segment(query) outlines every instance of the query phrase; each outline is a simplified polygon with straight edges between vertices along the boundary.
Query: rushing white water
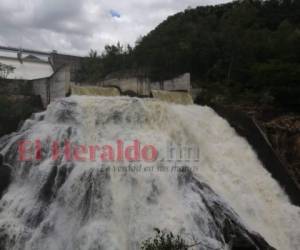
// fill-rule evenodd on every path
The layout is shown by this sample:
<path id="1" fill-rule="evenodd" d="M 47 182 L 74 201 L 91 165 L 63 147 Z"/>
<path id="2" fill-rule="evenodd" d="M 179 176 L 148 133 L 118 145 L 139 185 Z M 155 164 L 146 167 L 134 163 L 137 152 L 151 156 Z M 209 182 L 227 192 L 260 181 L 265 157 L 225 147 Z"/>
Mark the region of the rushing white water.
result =
<path id="1" fill-rule="evenodd" d="M 132 250 L 139 249 L 139 243 L 153 234 L 153 228 L 168 229 L 189 239 L 193 236 L 196 241 L 202 242 L 202 249 L 229 249 L 230 247 L 221 235 L 212 214 L 208 207 L 216 202 L 244 227 L 257 232 L 271 245 L 279 250 L 297 250 L 300 246 L 300 208 L 291 205 L 283 191 L 263 167 L 246 141 L 237 135 L 231 127 L 210 108 L 193 105 L 185 106 L 166 103 L 153 100 L 122 97 L 107 97 L 74 96 L 52 103 L 45 112 L 35 115 L 34 119 L 27 120 L 20 131 L 0 141 L 0 151 L 13 169 L 13 180 L 0 202 L 0 243 L 4 249 L 73 250 L 79 249 Z M 63 157 L 53 162 L 50 156 L 49 140 L 63 142 L 65 138 L 82 145 L 110 144 L 114 145 L 118 139 L 128 142 L 138 139 L 142 145 L 151 144 L 158 148 L 159 158 L 156 162 L 140 161 L 141 171 L 126 171 L 119 166 L 129 166 L 128 161 L 109 163 L 110 169 L 105 172 L 99 161 L 81 161 L 69 162 Z M 179 145 L 198 145 L 200 150 L 199 161 L 186 164 L 195 167 L 189 177 L 178 171 L 158 171 L 157 166 L 173 166 L 175 162 L 163 162 L 162 158 L 167 155 L 167 146 L 169 142 Z M 43 160 L 30 162 L 18 161 L 17 142 L 24 139 L 33 141 L 40 138 L 43 145 Z M 217 195 L 205 188 L 198 188 L 199 182 L 208 184 Z"/>

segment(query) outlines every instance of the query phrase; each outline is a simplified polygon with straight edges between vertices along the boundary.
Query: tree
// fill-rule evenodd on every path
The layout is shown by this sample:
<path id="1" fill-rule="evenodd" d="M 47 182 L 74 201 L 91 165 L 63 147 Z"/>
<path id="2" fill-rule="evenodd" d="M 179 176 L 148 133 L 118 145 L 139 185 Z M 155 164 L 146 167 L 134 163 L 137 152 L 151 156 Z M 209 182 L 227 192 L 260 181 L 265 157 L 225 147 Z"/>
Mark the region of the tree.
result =
<path id="1" fill-rule="evenodd" d="M 100 56 L 94 55 L 92 61 L 87 59 L 86 79 L 98 80 L 119 71 L 139 72 L 155 81 L 160 81 L 172 78 L 186 72 L 191 72 L 193 86 L 204 89 L 203 93 L 211 92 L 209 96 L 222 95 L 218 100 L 236 101 L 237 95 L 241 101 L 255 97 L 251 101 L 263 100 L 264 93 L 283 93 L 279 91 L 284 85 L 290 93 L 300 86 L 299 70 L 300 64 L 300 1 L 292 0 L 243 0 L 215 6 L 203 6 L 193 9 L 189 9 L 169 17 L 147 35 L 138 39 L 134 48 L 123 46 L 119 43 L 105 46 L 105 50 Z"/>
<path id="2" fill-rule="evenodd" d="M 5 79 L 7 78 L 9 74 L 14 72 L 15 68 L 14 66 L 13 68 L 13 66 L 0 63 L 0 78 Z"/>

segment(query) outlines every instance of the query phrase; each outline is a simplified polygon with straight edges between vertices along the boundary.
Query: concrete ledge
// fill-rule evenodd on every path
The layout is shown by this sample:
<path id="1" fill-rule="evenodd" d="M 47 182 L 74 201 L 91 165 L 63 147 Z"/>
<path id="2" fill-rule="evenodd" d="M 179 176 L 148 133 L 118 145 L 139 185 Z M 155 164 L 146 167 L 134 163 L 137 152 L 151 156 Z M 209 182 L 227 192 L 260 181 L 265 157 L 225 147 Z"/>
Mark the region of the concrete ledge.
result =
<path id="1" fill-rule="evenodd" d="M 71 89 L 71 94 L 74 95 L 80 95 L 99 96 L 120 96 L 120 93 L 118 89 L 117 88 L 109 87 L 88 86 L 80 87 L 82 86 L 72 86 Z"/>

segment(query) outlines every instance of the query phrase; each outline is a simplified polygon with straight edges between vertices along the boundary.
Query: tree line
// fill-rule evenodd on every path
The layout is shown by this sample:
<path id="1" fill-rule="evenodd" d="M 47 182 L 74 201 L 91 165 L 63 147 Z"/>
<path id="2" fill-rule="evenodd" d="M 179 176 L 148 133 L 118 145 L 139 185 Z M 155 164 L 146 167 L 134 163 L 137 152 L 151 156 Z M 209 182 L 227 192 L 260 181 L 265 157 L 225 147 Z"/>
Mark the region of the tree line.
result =
<path id="1" fill-rule="evenodd" d="M 193 86 L 203 88 L 206 92 L 207 96 L 218 97 L 224 102 L 231 102 L 239 100 L 243 102 L 255 102 L 279 104 L 287 107 L 298 108 L 300 101 L 300 1 L 296 0 L 243 0 L 215 6 L 206 6 L 189 9 L 169 17 L 146 36 L 142 37 L 136 42 L 135 46 L 107 45 L 103 53 L 99 56 L 96 51 L 91 51 L 90 55 L 84 62 L 77 78 L 82 81 L 97 81 L 115 72 L 128 72 L 145 75 L 155 80 L 163 80 L 187 72 L 191 73 Z"/>

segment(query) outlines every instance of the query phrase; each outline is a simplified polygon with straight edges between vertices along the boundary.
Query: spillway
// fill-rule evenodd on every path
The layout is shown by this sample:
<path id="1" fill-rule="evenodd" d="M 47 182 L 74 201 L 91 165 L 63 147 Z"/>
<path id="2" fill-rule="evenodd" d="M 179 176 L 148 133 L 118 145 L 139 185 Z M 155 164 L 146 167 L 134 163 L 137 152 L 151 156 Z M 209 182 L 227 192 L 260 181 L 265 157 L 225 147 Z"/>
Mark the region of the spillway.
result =
<path id="1" fill-rule="evenodd" d="M 75 86 L 71 86 L 71 94 L 74 95 L 79 95 L 98 96 L 120 96 L 120 92 L 119 91 L 117 88 L 109 87 L 90 86 L 77 86 L 73 85 Z"/>
<path id="2" fill-rule="evenodd" d="M 197 249 L 237 249 L 237 239 L 253 249 L 298 250 L 300 245 L 300 208 L 290 204 L 287 196 L 278 184 L 263 167 L 253 150 L 245 140 L 237 135 L 227 122 L 216 114 L 211 108 L 193 105 L 177 105 L 153 99 L 144 99 L 124 97 L 71 96 L 51 103 L 45 112 L 36 114 L 30 119 L 26 121 L 18 132 L 2 137 L 0 141 L 0 153 L 12 171 L 12 179 L 0 202 L 0 250 L 92 250 L 96 249 L 113 250 L 140 250 L 140 243 L 153 235 L 153 228 L 166 229 L 179 234 L 189 242 L 201 242 Z M 122 142 L 124 147 L 138 140 L 141 149 L 151 145 L 157 150 L 157 157 L 139 156 L 139 161 L 119 156 L 118 142 Z M 199 149 L 192 159 L 187 160 L 168 158 L 171 146 L 177 148 L 187 144 Z M 65 149 L 67 141 L 77 145 L 87 145 L 79 148 L 81 157 L 69 159 Z M 110 151 L 94 152 L 92 145 L 111 145 Z M 22 145 L 27 146 L 26 155 L 20 160 L 20 142 L 27 142 Z M 35 152 L 37 146 L 40 150 Z"/>
<path id="3" fill-rule="evenodd" d="M 193 100 L 191 96 L 188 92 L 172 91 L 154 90 L 151 91 L 151 92 L 154 98 L 159 100 L 162 101 L 178 104 L 189 105 L 193 104 Z"/>

